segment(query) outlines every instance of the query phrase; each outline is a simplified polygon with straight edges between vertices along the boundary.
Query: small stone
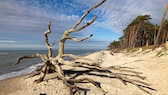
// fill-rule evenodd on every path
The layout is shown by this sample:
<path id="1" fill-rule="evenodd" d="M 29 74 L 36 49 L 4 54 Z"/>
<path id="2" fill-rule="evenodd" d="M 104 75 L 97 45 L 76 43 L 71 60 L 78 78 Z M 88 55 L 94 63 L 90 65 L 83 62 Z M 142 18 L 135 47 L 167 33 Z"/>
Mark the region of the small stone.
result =
<path id="1" fill-rule="evenodd" d="M 46 95 L 46 93 L 44 92 L 42 92 L 38 95 Z"/>

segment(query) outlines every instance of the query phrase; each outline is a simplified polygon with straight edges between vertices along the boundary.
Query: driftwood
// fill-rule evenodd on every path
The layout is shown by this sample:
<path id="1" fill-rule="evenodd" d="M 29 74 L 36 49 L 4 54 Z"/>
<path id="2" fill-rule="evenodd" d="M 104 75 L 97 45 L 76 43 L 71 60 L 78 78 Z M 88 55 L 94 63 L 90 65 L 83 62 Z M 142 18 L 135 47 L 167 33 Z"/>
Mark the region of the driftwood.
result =
<path id="1" fill-rule="evenodd" d="M 74 41 L 79 42 L 86 40 L 93 36 L 92 34 L 82 39 L 78 39 L 69 35 L 70 33 L 77 32 L 85 28 L 90 25 L 95 21 L 96 17 L 95 15 L 90 21 L 83 25 L 79 27 L 78 27 L 86 16 L 90 13 L 90 11 L 98 7 L 103 4 L 106 0 L 103 0 L 95 6 L 89 8 L 75 24 L 72 28 L 64 32 L 64 33 L 59 43 L 58 55 L 55 57 L 52 56 L 53 52 L 52 51 L 52 46 L 56 43 L 50 44 L 49 44 L 48 40 L 48 36 L 51 32 L 50 28 L 51 24 L 51 22 L 50 21 L 48 25 L 48 29 L 45 33 L 44 31 L 45 41 L 46 45 L 48 49 L 48 53 L 47 55 L 41 54 L 38 53 L 31 56 L 22 56 L 17 58 L 16 64 L 19 64 L 21 60 L 29 58 L 41 58 L 44 64 L 36 72 L 33 76 L 38 75 L 42 76 L 34 82 L 38 83 L 41 82 L 46 77 L 44 76 L 48 73 L 56 72 L 58 76 L 58 78 L 62 80 L 65 85 L 70 88 L 69 89 L 70 95 L 73 95 L 78 92 L 79 94 L 81 93 L 80 90 L 82 90 L 78 87 L 77 83 L 86 82 L 91 83 L 101 91 L 102 91 L 105 95 L 106 91 L 102 89 L 98 82 L 97 82 L 90 78 L 85 77 L 81 78 L 75 78 L 80 75 L 81 75 L 80 72 L 81 71 L 74 71 L 70 70 L 67 72 L 64 70 L 62 68 L 63 65 L 68 65 L 74 67 L 78 67 L 88 69 L 86 70 L 81 72 L 81 73 L 85 73 L 91 75 L 102 76 L 110 78 L 115 78 L 121 80 L 126 86 L 128 82 L 129 83 L 132 84 L 136 86 L 140 89 L 147 93 L 152 94 L 147 90 L 155 90 L 149 87 L 151 85 L 143 81 L 144 80 L 146 79 L 140 75 L 141 73 L 126 68 L 118 67 L 107 67 L 109 68 L 101 67 L 98 65 L 101 63 L 93 61 L 90 59 L 83 58 L 83 57 L 70 54 L 64 54 L 64 47 L 65 41 L 69 39 Z M 78 62 L 74 61 L 76 59 L 82 59 L 87 61 L 85 62 Z M 69 57 L 73 59 L 75 59 L 73 60 L 65 60 L 64 57 Z M 95 74 L 92 72 L 96 72 L 100 74 Z M 75 74 L 75 76 L 70 76 L 73 74 Z M 69 75 L 67 78 L 66 75 Z M 89 59 L 89 63 L 88 61 Z"/>

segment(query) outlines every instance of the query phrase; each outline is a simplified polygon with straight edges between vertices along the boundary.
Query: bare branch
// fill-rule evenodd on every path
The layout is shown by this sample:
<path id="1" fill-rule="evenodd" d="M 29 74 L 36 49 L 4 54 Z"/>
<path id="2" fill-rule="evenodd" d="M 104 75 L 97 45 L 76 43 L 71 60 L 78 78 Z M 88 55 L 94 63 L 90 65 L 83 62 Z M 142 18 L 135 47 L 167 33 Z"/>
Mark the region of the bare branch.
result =
<path id="1" fill-rule="evenodd" d="M 76 42 L 80 42 L 88 39 L 92 37 L 94 35 L 92 34 L 88 36 L 85 36 L 87 37 L 80 39 L 75 38 L 77 37 L 69 37 L 67 38 Z"/>
<path id="2" fill-rule="evenodd" d="M 38 79 L 34 81 L 34 82 L 38 83 L 42 81 L 43 81 L 43 80 L 45 77 L 47 70 L 47 64 L 45 64 L 41 73 L 42 73 L 41 77 Z"/>
<path id="3" fill-rule="evenodd" d="M 41 82 L 46 77 L 44 76 L 50 72 L 48 71 L 51 71 L 56 72 L 59 79 L 61 79 L 65 86 L 69 87 L 70 93 L 70 95 L 75 95 L 73 94 L 77 92 L 80 94 L 79 88 L 77 84 L 78 83 L 82 83 L 80 82 L 86 81 L 89 83 L 91 83 L 104 93 L 107 93 L 100 87 L 100 83 L 96 82 L 92 79 L 88 78 L 80 78 L 76 79 L 76 76 L 77 78 L 79 72 L 77 71 L 72 71 L 75 72 L 75 76 L 72 77 L 69 73 L 68 77 L 64 75 L 68 75 L 67 74 L 64 69 L 63 71 L 62 65 L 68 65 L 74 67 L 78 67 L 83 68 L 86 70 L 87 68 L 87 73 L 84 74 L 93 75 L 96 73 L 95 76 L 100 75 L 101 75 L 101 77 L 115 78 L 119 80 L 125 84 L 130 83 L 136 86 L 145 92 L 150 94 L 151 93 L 144 89 L 145 87 L 149 89 L 151 89 L 149 84 L 143 81 L 146 79 L 138 74 L 142 74 L 141 73 L 136 71 L 118 68 L 108 67 L 110 68 L 100 67 L 100 62 L 101 64 L 102 60 L 98 62 L 98 60 L 94 61 L 88 58 L 74 55 L 72 54 L 64 54 L 64 45 L 66 40 L 69 39 L 74 41 L 79 42 L 86 40 L 92 37 L 94 35 L 92 34 L 81 39 L 78 39 L 74 37 L 69 36 L 69 34 L 73 32 L 77 32 L 85 28 L 90 25 L 95 21 L 96 17 L 95 15 L 90 21 L 78 28 L 77 29 L 78 26 L 82 21 L 90 12 L 92 10 L 96 8 L 105 2 L 107 0 L 103 0 L 95 6 L 92 7 L 87 10 L 79 20 L 73 27 L 73 28 L 66 31 L 64 33 L 59 43 L 58 55 L 54 58 L 52 56 L 52 47 L 55 43 L 55 40 L 54 43 L 51 45 L 50 45 L 48 40 L 48 36 L 51 32 L 50 28 L 51 24 L 51 22 L 49 22 L 48 26 L 48 30 L 44 32 L 45 42 L 46 45 L 48 49 L 48 54 L 46 55 L 38 54 L 38 53 L 31 56 L 22 56 L 17 59 L 16 64 L 19 64 L 21 60 L 25 59 L 36 58 L 41 58 L 44 64 L 41 67 L 33 76 L 36 75 L 41 75 L 39 79 L 38 79 L 34 81 L 38 83 Z M 73 59 L 71 60 L 65 60 L 64 57 L 69 57 Z M 67 71 L 72 73 L 71 70 L 69 70 Z"/>
<path id="4" fill-rule="evenodd" d="M 98 7 L 103 4 L 106 0 L 102 0 L 101 2 L 94 6 L 88 9 L 82 16 L 78 21 L 77 23 L 76 21 L 76 23 L 73 27 L 72 29 L 76 29 L 76 28 L 82 21 L 90 12 L 92 10 Z"/>
<path id="5" fill-rule="evenodd" d="M 48 30 L 44 32 L 45 38 L 45 42 L 47 47 L 51 45 L 49 43 L 48 40 L 48 34 L 52 33 L 51 32 L 50 28 L 51 22 L 49 22 L 48 26 Z"/>
<path id="6" fill-rule="evenodd" d="M 77 31 L 79 31 L 85 28 L 93 23 L 97 17 L 96 15 L 95 15 L 92 20 L 88 22 L 82 26 L 77 29 Z"/>
<path id="7" fill-rule="evenodd" d="M 79 83 L 83 81 L 89 81 L 87 82 L 91 83 L 101 91 L 104 93 L 108 93 L 105 91 L 97 85 L 95 81 L 92 79 L 84 77 L 85 78 L 75 79 L 70 79 L 67 81 L 75 83 Z"/>
<path id="8" fill-rule="evenodd" d="M 48 56 L 51 57 L 52 55 L 52 45 L 49 44 L 48 40 L 48 36 L 51 32 L 50 28 L 51 24 L 51 20 L 48 25 L 48 29 L 45 33 L 44 31 L 45 41 L 46 45 L 48 49 Z M 55 42 L 54 43 L 55 45 Z"/>
<path id="9" fill-rule="evenodd" d="M 92 20 L 82 26 L 77 29 L 76 29 L 78 26 L 83 20 L 90 12 L 92 10 L 103 4 L 106 0 L 102 0 L 101 2 L 94 6 L 88 9 L 83 15 L 76 23 L 73 27 L 73 28 L 66 31 L 64 33 L 59 43 L 58 56 L 55 57 L 59 58 L 63 58 L 62 57 L 64 50 L 64 44 L 65 42 L 68 38 L 72 38 L 68 36 L 70 35 L 69 34 L 73 32 L 77 32 L 85 28 L 94 22 L 96 18 L 96 16 L 94 16 Z"/>
<path id="10" fill-rule="evenodd" d="M 39 58 L 43 59 L 41 60 L 45 62 L 46 60 L 46 55 L 44 55 L 37 53 L 37 54 L 30 56 L 22 56 L 18 57 L 16 62 L 15 65 L 19 64 L 21 60 L 26 59 Z"/>

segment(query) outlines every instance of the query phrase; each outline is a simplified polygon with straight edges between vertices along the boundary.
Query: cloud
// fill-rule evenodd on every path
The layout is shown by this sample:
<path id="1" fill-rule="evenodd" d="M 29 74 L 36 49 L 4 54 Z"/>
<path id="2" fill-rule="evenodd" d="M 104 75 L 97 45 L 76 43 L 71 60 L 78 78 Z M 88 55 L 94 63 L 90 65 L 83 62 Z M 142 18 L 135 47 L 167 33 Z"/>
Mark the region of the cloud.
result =
<path id="1" fill-rule="evenodd" d="M 122 30 L 127 27 L 128 24 L 135 18 L 139 15 L 143 15 L 148 14 L 152 16 L 150 17 L 154 18 L 151 20 L 153 23 L 160 24 L 160 23 L 163 13 L 166 4 L 166 0 L 131 0 L 108 0 L 104 3 L 105 4 L 101 6 L 97 9 L 97 14 L 99 18 L 96 21 L 95 25 L 99 27 L 104 27 L 110 29 L 115 32 L 122 33 Z M 80 0 L 75 0 L 82 4 L 89 7 L 96 4 L 99 0 L 84 0 L 86 1 Z M 168 19 L 168 16 L 167 17 Z"/>
<path id="2" fill-rule="evenodd" d="M 17 41 L 9 40 L 0 40 L 0 43 L 17 43 Z"/>
<path id="3" fill-rule="evenodd" d="M 13 44 L 13 47 L 29 47 L 25 44 L 33 45 L 35 47 L 39 47 L 44 46 L 44 37 L 43 32 L 47 30 L 47 25 L 49 21 L 52 21 L 51 29 L 53 33 L 49 35 L 51 44 L 55 39 L 57 45 L 64 31 L 71 28 L 84 12 L 87 9 L 92 6 L 97 4 L 100 0 L 49 0 L 51 1 L 45 0 L 2 0 L 0 4 L 0 47 L 2 47 L 2 43 L 16 43 L 15 40 L 21 44 Z M 166 3 L 166 0 L 111 0 L 107 0 L 103 5 L 96 9 L 91 12 L 84 21 L 85 22 L 89 21 L 95 13 L 97 17 L 96 21 L 90 26 L 78 33 L 73 33 L 72 36 L 77 37 L 82 37 L 94 33 L 98 33 L 93 38 L 81 43 L 77 43 L 82 47 L 102 47 L 106 48 L 105 44 L 106 46 L 111 41 L 120 35 L 122 35 L 123 30 L 136 16 L 141 15 L 148 14 L 152 16 L 152 22 L 155 23 L 160 24 L 160 23 Z M 71 41 L 65 44 L 69 45 L 76 47 L 75 43 Z M 114 34 L 118 33 L 119 35 L 115 36 L 111 35 L 111 39 L 108 32 L 112 32 Z M 97 30 L 101 28 L 106 30 L 105 31 L 101 30 Z M 106 38 L 111 40 L 102 40 Z M 4 46 L 9 47 L 7 44 Z M 97 32 L 103 32 L 102 34 Z M 97 44 L 101 43 L 102 45 Z"/>
<path id="4" fill-rule="evenodd" d="M 18 29 L 19 28 L 25 28 L 29 29 L 26 31 L 32 32 L 34 31 L 28 31 L 30 30 L 36 28 L 44 28 L 49 21 L 53 21 L 55 22 L 55 26 L 60 30 L 57 31 L 61 31 L 64 27 L 65 29 L 69 28 L 69 25 L 67 24 L 72 24 L 73 21 L 79 18 L 77 15 L 56 14 L 52 13 L 51 14 L 47 13 L 47 9 L 43 8 L 41 8 L 39 4 L 35 3 L 35 0 L 34 2 L 30 4 L 34 4 L 34 6 L 32 5 L 26 5 L 26 2 L 23 1 L 18 3 L 17 1 L 11 0 L 9 1 L 2 1 L 0 5 L 0 13 L 1 19 L 0 17 L 1 25 L 0 23 L 1 28 L 5 26 L 7 26 L 14 30 Z M 38 6 L 35 6 L 36 5 Z"/>
<path id="5" fill-rule="evenodd" d="M 50 35 L 51 39 L 49 39 L 53 42 L 55 40 L 58 42 L 62 35 L 64 31 L 70 28 L 79 17 L 77 15 L 73 14 L 69 15 L 63 14 L 58 14 L 50 13 L 52 14 L 47 13 L 46 5 L 45 8 L 41 8 L 39 4 L 34 2 L 29 5 L 28 4 L 26 0 L 24 1 L 19 2 L 14 0 L 5 0 L 0 3 L 0 39 L 2 43 L 2 41 L 8 43 L 13 41 L 9 40 L 12 39 L 20 40 L 20 42 L 29 44 L 30 42 L 34 42 L 34 44 L 42 44 L 44 40 L 43 32 L 47 30 L 47 25 L 49 21 L 53 21 L 51 27 L 52 31 L 52 35 Z M 3 39 L 4 35 L 6 39 L 6 40 Z M 35 4 L 36 5 L 31 5 L 31 4 Z"/>

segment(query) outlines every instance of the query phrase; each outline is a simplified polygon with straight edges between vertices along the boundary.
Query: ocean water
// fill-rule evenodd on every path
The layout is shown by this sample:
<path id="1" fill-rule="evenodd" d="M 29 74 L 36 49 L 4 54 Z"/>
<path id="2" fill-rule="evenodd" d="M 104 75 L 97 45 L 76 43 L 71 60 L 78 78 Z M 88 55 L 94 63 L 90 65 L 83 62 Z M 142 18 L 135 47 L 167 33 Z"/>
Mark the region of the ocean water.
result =
<path id="1" fill-rule="evenodd" d="M 47 54 L 47 50 L 0 50 L 0 80 L 6 79 L 8 78 L 17 76 L 33 72 L 34 71 L 42 65 L 42 62 L 40 58 L 29 59 L 25 59 L 20 62 L 20 64 L 15 66 L 14 64 L 16 63 L 16 59 L 20 56 L 30 56 L 37 53 L 43 54 Z M 77 55 L 86 55 L 90 53 L 92 53 L 100 50 L 65 50 L 65 53 L 69 53 Z M 53 56 L 55 57 L 57 53 L 56 49 L 54 52 L 53 50 Z"/>

